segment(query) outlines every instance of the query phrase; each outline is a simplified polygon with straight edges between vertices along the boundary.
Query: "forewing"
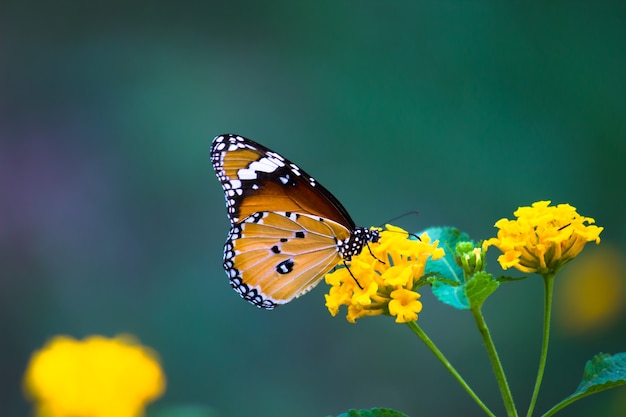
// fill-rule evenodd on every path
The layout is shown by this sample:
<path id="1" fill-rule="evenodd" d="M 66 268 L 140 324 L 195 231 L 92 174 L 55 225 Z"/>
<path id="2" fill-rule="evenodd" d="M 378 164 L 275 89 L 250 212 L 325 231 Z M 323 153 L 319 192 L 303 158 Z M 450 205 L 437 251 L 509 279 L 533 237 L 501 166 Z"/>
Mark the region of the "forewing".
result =
<path id="1" fill-rule="evenodd" d="M 253 141 L 238 135 L 225 134 L 216 137 L 213 141 L 211 151 L 212 164 L 224 190 L 229 219 L 233 225 L 258 212 L 278 211 L 305 214 L 329 219 L 352 231 L 355 226 L 347 211 L 332 194 L 297 166 L 277 153 Z"/>
<path id="2" fill-rule="evenodd" d="M 340 260 L 337 250 L 337 239 L 345 239 L 350 232 L 340 224 L 315 216 L 304 214 L 277 212 L 259 212 L 245 219 L 241 223 L 233 225 L 224 250 L 224 266 L 230 279 L 231 285 L 243 298 L 262 308 L 271 309 L 278 305 L 286 303 L 312 289 Z"/>

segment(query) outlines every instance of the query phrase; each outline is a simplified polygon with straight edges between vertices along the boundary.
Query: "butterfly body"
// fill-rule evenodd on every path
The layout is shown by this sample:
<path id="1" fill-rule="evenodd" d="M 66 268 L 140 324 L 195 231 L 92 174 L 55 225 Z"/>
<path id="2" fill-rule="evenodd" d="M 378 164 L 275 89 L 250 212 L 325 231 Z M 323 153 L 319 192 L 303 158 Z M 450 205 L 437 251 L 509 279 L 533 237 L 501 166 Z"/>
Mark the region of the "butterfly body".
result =
<path id="1" fill-rule="evenodd" d="M 224 266 L 232 287 L 245 299 L 261 308 L 270 309 L 288 302 L 312 289 L 322 277 L 341 261 L 347 262 L 370 242 L 377 242 L 379 238 L 378 231 L 356 226 L 345 209 L 333 195 L 297 166 L 282 156 L 255 142 L 237 135 L 220 135 L 213 140 L 211 155 L 213 166 L 224 190 L 228 215 L 231 222 L 231 229 L 224 247 Z"/>

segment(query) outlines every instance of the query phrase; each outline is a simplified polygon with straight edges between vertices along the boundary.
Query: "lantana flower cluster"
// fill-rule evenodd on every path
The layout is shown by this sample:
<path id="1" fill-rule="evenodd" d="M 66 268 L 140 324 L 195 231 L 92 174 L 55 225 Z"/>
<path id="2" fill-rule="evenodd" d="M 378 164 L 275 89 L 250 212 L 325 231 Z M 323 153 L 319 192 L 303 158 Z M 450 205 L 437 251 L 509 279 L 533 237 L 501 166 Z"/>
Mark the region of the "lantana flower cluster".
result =
<path id="1" fill-rule="evenodd" d="M 579 254 L 588 242 L 600 242 L 600 234 L 604 228 L 593 225 L 595 219 L 579 215 L 574 207 L 568 204 L 559 204 L 555 206 L 550 206 L 550 201 L 539 201 L 534 203 L 529 207 L 520 207 L 513 213 L 517 217 L 514 221 L 504 218 L 494 224 L 499 229 L 497 236 L 484 242 L 484 248 L 495 246 L 504 253 L 497 258 L 504 270 L 513 267 L 525 273 L 553 274 Z"/>
<path id="2" fill-rule="evenodd" d="M 326 297 L 326 307 L 334 317 L 342 305 L 347 306 L 347 320 L 353 324 L 358 318 L 383 314 L 396 317 L 396 323 L 404 323 L 417 320 L 422 304 L 419 300 L 420 296 L 415 287 L 417 280 L 423 276 L 427 259 L 438 259 L 444 256 L 444 249 L 437 247 L 438 241 L 433 242 L 425 232 L 418 239 L 411 237 L 405 230 L 388 224 L 382 232 L 379 243 L 369 245 L 369 250 L 365 249 L 358 255 L 352 258 L 347 267 L 340 268 L 326 275 L 326 281 L 331 287 Z"/>

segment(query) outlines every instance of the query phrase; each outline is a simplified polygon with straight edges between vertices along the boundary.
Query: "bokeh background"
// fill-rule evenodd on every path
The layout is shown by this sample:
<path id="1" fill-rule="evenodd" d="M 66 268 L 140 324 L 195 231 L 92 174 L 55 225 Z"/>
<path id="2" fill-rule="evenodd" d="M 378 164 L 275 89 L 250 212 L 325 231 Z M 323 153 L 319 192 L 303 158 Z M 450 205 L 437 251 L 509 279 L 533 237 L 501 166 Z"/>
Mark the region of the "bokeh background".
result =
<path id="1" fill-rule="evenodd" d="M 590 245 L 557 281 L 553 340 L 538 410 L 543 412 L 577 388 L 585 361 L 597 352 L 626 352 L 624 266 L 626 227 L 626 7 L 624 2 L 456 2 L 292 1 L 84 2 L 2 2 L 0 14 L 0 415 L 25 417 L 32 412 L 21 391 L 21 378 L 31 353 L 51 336 L 132 333 L 159 352 L 168 378 L 167 394 L 150 408 L 191 405 L 211 407 L 218 416 L 325 416 L 351 408 L 392 407 L 413 416 L 451 415 L 480 416 L 481 411 L 407 328 L 381 316 L 351 325 L 341 317 L 331 318 L 324 307 L 324 284 L 305 297 L 270 313 L 243 302 L 230 288 L 220 264 L 228 226 L 222 193 L 209 162 L 209 145 L 214 135 L 230 132 L 249 136 L 293 160 L 333 191 L 361 226 L 377 225 L 412 209 L 420 213 L 395 222 L 413 232 L 434 225 L 455 225 L 479 240 L 494 235 L 493 222 L 541 198 L 570 203 L 605 227 L 600 246 Z M 542 284 L 538 277 L 503 287 L 484 308 L 521 413 L 526 410 L 536 371 L 541 334 Z M 441 306 L 426 289 L 420 323 L 495 413 L 504 413 L 495 382 L 470 315 Z M 563 413 L 569 416 L 625 416 L 626 390 L 618 389 L 582 400 Z M 499 273 L 494 252 L 490 254 L 492 272 Z"/>

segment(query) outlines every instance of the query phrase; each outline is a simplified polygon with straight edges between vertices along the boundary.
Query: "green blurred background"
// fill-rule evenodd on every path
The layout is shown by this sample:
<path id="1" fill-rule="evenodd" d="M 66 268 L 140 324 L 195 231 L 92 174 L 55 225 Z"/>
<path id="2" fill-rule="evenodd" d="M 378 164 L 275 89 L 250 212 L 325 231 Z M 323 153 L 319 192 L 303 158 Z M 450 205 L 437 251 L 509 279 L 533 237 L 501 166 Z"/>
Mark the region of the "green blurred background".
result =
<path id="1" fill-rule="evenodd" d="M 249 136 L 295 161 L 338 196 L 360 226 L 376 225 L 412 209 L 420 212 L 395 223 L 414 231 L 436 225 L 455 225 L 480 240 L 494 235 L 493 222 L 541 198 L 570 203 L 605 227 L 601 246 L 586 248 L 581 259 L 611 248 L 613 292 L 623 296 L 626 187 L 626 7 L 624 2 L 505 3 L 494 1 L 461 2 L 283 1 L 261 2 L 26 2 L 3 2 L 0 8 L 0 217 L 0 415 L 29 416 L 31 407 L 21 395 L 21 379 L 30 354 L 54 334 L 85 335 L 131 332 L 160 353 L 168 379 L 167 394 L 151 408 L 189 404 L 211 406 L 219 416 L 325 416 L 351 408 L 392 407 L 413 416 L 480 416 L 481 411 L 407 328 L 381 316 L 351 325 L 341 317 L 331 318 L 324 307 L 324 284 L 307 296 L 273 312 L 259 311 L 232 291 L 220 264 L 228 226 L 222 193 L 209 162 L 210 140 L 217 134 L 231 132 Z M 484 309 L 521 412 L 525 411 L 534 381 L 540 344 L 543 287 L 539 277 L 504 286 Z M 597 352 L 626 352 L 623 298 L 611 312 L 585 327 L 567 318 L 580 307 L 575 302 L 556 315 L 552 348 L 537 410 L 544 411 L 577 388 L 584 362 Z M 504 414 L 497 388 L 470 314 L 441 306 L 426 289 L 420 323 L 494 412 Z M 621 388 L 586 399 L 563 412 L 568 416 L 625 416 L 626 392 Z M 556 309 L 565 302 L 559 295 L 567 280 L 557 280 Z M 490 269 L 499 273 L 493 251 Z M 565 270 L 575 271 L 577 260 Z"/>

